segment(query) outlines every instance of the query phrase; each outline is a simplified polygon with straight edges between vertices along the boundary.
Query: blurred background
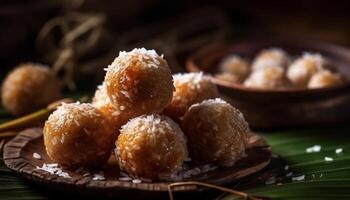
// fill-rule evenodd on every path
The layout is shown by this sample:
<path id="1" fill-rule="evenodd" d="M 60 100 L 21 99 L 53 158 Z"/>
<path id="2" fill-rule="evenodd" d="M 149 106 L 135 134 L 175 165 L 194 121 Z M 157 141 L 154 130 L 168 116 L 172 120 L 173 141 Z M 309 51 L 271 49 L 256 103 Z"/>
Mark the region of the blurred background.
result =
<path id="1" fill-rule="evenodd" d="M 2 0 L 0 4 L 0 80 L 16 65 L 23 62 L 38 62 L 52 66 L 62 77 L 69 89 L 83 88 L 95 88 L 101 81 L 104 73 L 102 69 L 112 62 L 120 50 L 129 50 L 135 47 L 142 47 L 153 48 L 164 54 L 174 72 L 183 71 L 185 58 L 194 51 L 215 42 L 238 41 L 243 38 L 254 36 L 260 36 L 273 37 L 279 35 L 286 37 L 320 40 L 350 46 L 350 1 L 343 0 L 325 1 L 327 0 L 311 1 L 294 0 L 276 1 L 271 0 L 259 1 L 250 0 L 240 1 L 209 1 L 197 0 L 191 1 L 179 0 L 175 1 L 143 0 L 112 1 L 104 0 Z"/>

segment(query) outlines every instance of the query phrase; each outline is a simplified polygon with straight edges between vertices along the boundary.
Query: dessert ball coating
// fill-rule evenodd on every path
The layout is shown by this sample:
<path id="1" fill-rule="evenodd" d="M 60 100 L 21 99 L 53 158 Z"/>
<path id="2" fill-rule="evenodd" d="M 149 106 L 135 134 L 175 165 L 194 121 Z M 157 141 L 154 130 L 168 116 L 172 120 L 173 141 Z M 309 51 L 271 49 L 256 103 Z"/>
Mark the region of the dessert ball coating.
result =
<path id="1" fill-rule="evenodd" d="M 133 113 L 128 112 L 128 110 L 125 110 L 125 107 L 116 105 L 116 104 L 111 103 L 111 102 L 107 93 L 106 86 L 104 82 L 102 85 L 98 86 L 98 87 L 92 100 L 92 105 L 97 108 L 107 117 L 110 122 L 111 125 L 116 132 L 120 132 L 118 130 L 129 120 Z"/>
<path id="2" fill-rule="evenodd" d="M 285 80 L 283 68 L 279 67 L 272 66 L 270 67 L 266 67 L 259 70 L 254 71 L 244 82 L 244 86 L 248 87 L 257 88 L 269 89 L 276 88 L 283 86 L 285 84 Z"/>
<path id="3" fill-rule="evenodd" d="M 60 84 L 58 80 L 53 73 L 49 68 L 39 64 L 29 63 L 20 65 L 7 75 L 3 83 L 2 88 L 2 103 L 5 109 L 9 112 L 14 115 L 24 115 L 46 106 L 50 103 L 60 98 Z"/>
<path id="4" fill-rule="evenodd" d="M 234 163 L 245 155 L 245 150 L 248 140 L 249 127 L 241 112 L 221 99 L 212 99 L 210 100 L 206 100 L 201 103 L 192 105 L 186 113 L 184 117 L 182 126 L 185 134 L 188 140 L 188 148 L 190 156 L 194 160 L 206 163 L 217 163 L 223 165 L 233 165 Z"/>
<path id="5" fill-rule="evenodd" d="M 240 81 L 244 80 L 248 75 L 250 70 L 249 63 L 244 59 L 238 56 L 234 55 L 228 57 L 223 60 L 219 67 L 221 72 L 225 72 L 231 74 L 233 74 L 236 78 L 237 76 L 237 80 Z"/>
<path id="6" fill-rule="evenodd" d="M 308 88 L 319 88 L 337 86 L 343 84 L 344 80 L 342 76 L 336 73 L 334 73 L 328 70 L 321 70 L 313 75 L 310 80 L 308 84 Z"/>
<path id="7" fill-rule="evenodd" d="M 157 115 L 143 115 L 129 121 L 120 131 L 120 134 L 116 143 L 117 148 L 116 153 L 119 163 L 120 168 L 134 177 L 153 179 L 162 179 L 162 177 L 168 177 L 181 169 L 183 162 L 187 157 L 186 140 L 183 133 L 177 124 L 170 119 L 169 117 Z"/>
<path id="8" fill-rule="evenodd" d="M 269 48 L 271 49 L 266 49 L 261 51 L 254 60 L 252 65 L 252 69 L 253 71 L 261 69 L 266 67 L 275 66 L 285 68 L 287 67 L 290 59 L 287 53 L 281 49 L 277 48 Z"/>
<path id="9" fill-rule="evenodd" d="M 47 153 L 52 160 L 63 166 L 71 168 L 86 167 L 96 167 L 105 163 L 109 157 L 116 137 L 113 130 L 108 121 L 100 111 L 89 104 L 70 103 L 72 104 L 64 104 L 51 114 L 45 123 L 44 130 L 44 141 Z"/>
<path id="10" fill-rule="evenodd" d="M 120 52 L 118 57 L 114 61 L 108 68 L 105 78 L 107 93 L 112 103 L 127 110 L 134 117 L 144 114 L 157 113 L 161 112 L 171 100 L 174 89 L 171 72 L 166 61 L 153 50 L 147 50 L 142 48 L 140 49 L 135 49 L 129 52 Z"/>
<path id="11" fill-rule="evenodd" d="M 325 63 L 325 59 L 319 54 L 315 54 L 305 53 L 303 56 L 295 60 L 288 69 L 287 74 L 288 79 L 295 85 L 300 86 L 306 86 L 312 76 L 319 71 L 324 68 Z"/>
<path id="12" fill-rule="evenodd" d="M 221 72 L 217 74 L 214 76 L 218 79 L 226 81 L 233 83 L 240 83 L 241 81 L 241 79 L 235 75 L 227 72 Z"/>
<path id="13" fill-rule="evenodd" d="M 165 108 L 164 113 L 172 118 L 176 121 L 183 116 L 189 107 L 193 104 L 198 103 L 204 100 L 218 97 L 219 93 L 217 88 L 215 84 L 211 81 L 209 76 L 205 76 L 201 71 L 197 73 L 191 73 L 177 74 L 173 75 L 174 81 L 175 91 L 171 103 Z"/>

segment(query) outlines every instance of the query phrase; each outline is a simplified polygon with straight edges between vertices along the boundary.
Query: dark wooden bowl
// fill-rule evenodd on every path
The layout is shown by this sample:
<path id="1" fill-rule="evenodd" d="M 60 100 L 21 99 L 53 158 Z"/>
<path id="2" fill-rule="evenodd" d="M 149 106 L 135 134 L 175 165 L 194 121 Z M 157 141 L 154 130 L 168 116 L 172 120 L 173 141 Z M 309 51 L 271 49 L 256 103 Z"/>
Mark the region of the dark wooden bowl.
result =
<path id="1" fill-rule="evenodd" d="M 92 179 L 92 176 L 83 176 L 84 172 L 80 172 L 66 169 L 65 172 L 68 172 L 71 178 L 65 178 L 57 176 L 41 170 L 36 169 L 37 166 L 41 167 L 45 163 L 53 163 L 47 155 L 44 147 L 42 133 L 42 128 L 31 128 L 21 132 L 13 139 L 7 143 L 4 149 L 4 159 L 6 166 L 28 179 L 43 185 L 43 186 L 53 188 L 57 190 L 68 191 L 91 196 L 106 197 L 127 197 L 131 199 L 143 197 L 144 198 L 167 196 L 168 186 L 171 182 L 133 183 L 129 181 L 125 182 L 118 180 L 120 173 L 117 163 L 114 156 L 111 157 L 103 169 L 106 180 L 97 181 Z M 257 172 L 264 168 L 270 162 L 271 154 L 271 149 L 263 138 L 251 132 L 248 148 L 246 149 L 247 157 L 240 160 L 232 167 L 220 167 L 212 171 L 194 176 L 182 181 L 198 181 L 221 185 L 231 183 L 241 178 Z M 199 189 L 195 186 L 183 186 L 174 188 L 175 192 L 190 192 Z M 38 153 L 42 159 L 37 159 L 33 158 L 33 153 Z"/>
<path id="2" fill-rule="evenodd" d="M 241 85 L 218 79 L 212 76 L 213 81 L 219 88 L 224 97 L 227 100 L 243 112 L 251 127 L 257 129 L 274 129 L 284 127 L 296 127 L 308 125 L 338 123 L 350 119 L 350 50 L 344 47 L 331 44 L 304 40 L 270 39 L 253 38 L 230 44 L 216 44 L 200 50 L 188 58 L 186 67 L 189 72 L 203 71 L 209 73 L 213 73 L 217 71 L 218 63 L 225 57 L 232 54 L 237 54 L 247 58 L 252 59 L 261 49 L 272 47 L 279 47 L 283 49 L 293 56 L 297 56 L 306 51 L 311 52 L 318 52 L 331 60 L 334 64 L 338 71 L 344 75 L 347 80 L 345 84 L 337 87 L 316 89 L 288 89 L 284 88 L 267 90 L 263 89 L 248 88 Z"/>

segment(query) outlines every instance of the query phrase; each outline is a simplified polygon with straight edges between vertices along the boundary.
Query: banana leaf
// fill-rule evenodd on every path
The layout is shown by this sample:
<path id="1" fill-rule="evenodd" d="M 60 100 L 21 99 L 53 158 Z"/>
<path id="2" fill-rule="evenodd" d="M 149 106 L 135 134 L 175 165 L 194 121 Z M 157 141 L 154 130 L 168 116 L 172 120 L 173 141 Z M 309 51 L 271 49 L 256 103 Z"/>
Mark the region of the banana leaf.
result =
<path id="1" fill-rule="evenodd" d="M 244 191 L 252 195 L 273 199 L 293 200 L 300 199 L 350 199 L 350 127 L 342 125 L 333 128 L 313 129 L 268 133 L 262 133 L 272 147 L 274 153 L 274 157 L 271 163 L 265 171 L 257 175 L 252 179 L 246 180 L 239 184 L 238 188 L 244 188 Z M 225 194 L 220 199 L 227 200 L 240 199 L 235 196 L 229 194 Z M 316 145 L 322 149 L 307 153 L 307 149 Z M 259 181 L 255 177 L 266 177 Z"/>

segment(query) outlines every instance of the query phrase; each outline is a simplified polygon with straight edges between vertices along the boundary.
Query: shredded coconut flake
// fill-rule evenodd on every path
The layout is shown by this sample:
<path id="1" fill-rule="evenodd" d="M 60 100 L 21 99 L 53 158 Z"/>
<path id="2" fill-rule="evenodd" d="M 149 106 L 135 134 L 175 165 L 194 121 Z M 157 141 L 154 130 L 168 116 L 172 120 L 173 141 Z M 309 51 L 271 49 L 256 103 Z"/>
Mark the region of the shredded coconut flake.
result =
<path id="1" fill-rule="evenodd" d="M 324 160 L 327 162 L 332 162 L 334 159 L 330 157 L 324 157 Z"/>
<path id="2" fill-rule="evenodd" d="M 54 174 L 61 177 L 67 178 L 71 178 L 69 174 L 68 173 L 63 171 L 59 166 L 58 168 L 58 164 L 54 163 L 55 164 L 48 164 L 44 163 L 42 167 L 37 166 L 36 169 L 45 171 L 51 173 L 49 174 Z"/>
<path id="3" fill-rule="evenodd" d="M 193 88 L 200 87 L 200 83 L 205 80 L 206 81 L 210 81 L 210 79 L 209 77 L 204 75 L 203 72 L 194 72 L 190 73 L 182 73 L 174 74 L 173 77 L 175 86 L 176 84 L 180 84 L 191 83 L 193 86 Z"/>
<path id="4" fill-rule="evenodd" d="M 104 173 L 102 172 L 98 172 L 100 173 L 93 174 L 93 176 L 92 180 L 101 181 L 106 180 L 105 176 L 104 178 Z"/>
<path id="5" fill-rule="evenodd" d="M 41 160 L 40 159 L 42 158 L 40 154 L 36 153 L 33 153 L 33 158 Z"/>
<path id="6" fill-rule="evenodd" d="M 314 146 L 306 148 L 306 153 L 314 153 L 322 151 L 321 150 L 321 146 L 319 145 L 314 145 Z"/>
<path id="7" fill-rule="evenodd" d="M 133 179 L 132 182 L 138 184 L 138 183 L 142 183 L 142 180 L 138 179 Z"/>
<path id="8" fill-rule="evenodd" d="M 119 51 L 119 56 L 114 60 L 112 64 L 108 66 L 107 71 L 117 71 L 122 70 L 122 67 L 118 67 L 121 66 L 128 66 L 128 64 L 137 61 L 144 64 L 143 65 L 143 66 L 153 68 L 159 68 L 157 67 L 161 64 L 159 60 L 163 60 L 163 57 L 158 55 L 156 51 L 154 50 L 148 50 L 144 48 L 136 48 L 129 52 L 123 51 Z M 166 63 L 165 60 L 164 63 Z"/>
<path id="9" fill-rule="evenodd" d="M 85 173 L 81 176 L 86 177 L 92 175 L 89 173 L 91 172 L 87 172 Z"/>
<path id="10" fill-rule="evenodd" d="M 341 148 L 337 148 L 335 151 L 336 154 L 341 154 L 343 151 L 343 149 Z"/>
<path id="11" fill-rule="evenodd" d="M 305 175 L 301 175 L 301 176 L 292 177 L 292 181 L 301 181 L 305 179 Z"/>
<path id="12" fill-rule="evenodd" d="M 201 105 L 205 105 L 218 104 L 218 103 L 221 104 L 228 104 L 227 102 L 220 98 L 216 98 L 214 99 L 208 99 L 203 101 L 199 103 L 194 104 L 190 107 L 193 107 Z M 243 113 L 242 116 L 243 118 Z"/>

